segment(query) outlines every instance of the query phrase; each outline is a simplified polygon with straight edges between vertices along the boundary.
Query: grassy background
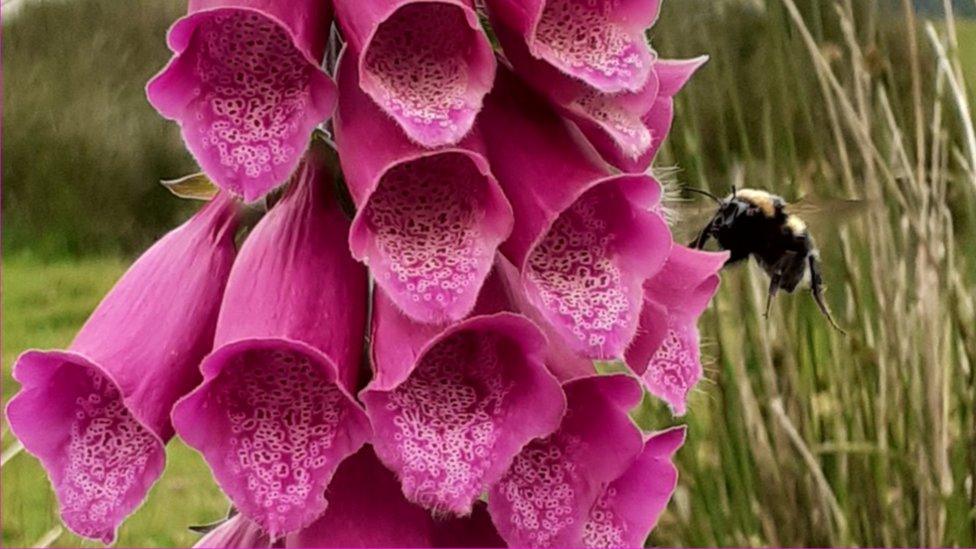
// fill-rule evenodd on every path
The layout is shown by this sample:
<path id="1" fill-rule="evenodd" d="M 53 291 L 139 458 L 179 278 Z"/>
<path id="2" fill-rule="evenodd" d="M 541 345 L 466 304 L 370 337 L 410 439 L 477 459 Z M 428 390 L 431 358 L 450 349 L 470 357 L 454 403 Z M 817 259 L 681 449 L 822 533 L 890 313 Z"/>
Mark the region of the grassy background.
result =
<path id="1" fill-rule="evenodd" d="M 707 379 L 691 398 L 688 442 L 677 458 L 682 477 L 676 497 L 649 541 L 659 545 L 976 545 L 976 303 L 976 186 L 962 120 L 920 19 L 916 24 L 918 68 L 912 68 L 911 26 L 900 10 L 900 2 L 797 0 L 799 21 L 789 12 L 790 0 L 684 0 L 669 2 L 651 37 L 663 56 L 711 55 L 713 59 L 679 98 L 678 119 L 659 165 L 680 167 L 678 181 L 724 192 L 732 182 L 773 189 L 789 198 L 810 194 L 867 198 L 872 208 L 854 221 L 818 225 L 832 307 L 852 336 L 843 339 L 827 328 L 806 294 L 780 297 L 768 322 L 759 313 L 766 280 L 751 267 L 727 271 L 717 301 L 701 320 Z M 2 388 L 4 403 L 17 388 L 8 375 L 15 356 L 28 347 L 63 347 L 137 252 L 187 214 L 188 206 L 170 197 L 154 181 L 195 171 L 173 125 L 158 119 L 141 94 L 144 81 L 165 62 L 164 31 L 183 3 L 133 0 L 121 11 L 116 0 L 74 0 L 27 5 L 4 25 Z M 145 505 L 121 528 L 120 546 L 186 545 L 196 539 L 184 526 L 218 518 L 226 506 L 199 457 L 174 440 L 165 475 Z M 21 452 L 2 467 L 2 546 L 25 546 L 49 540 L 57 547 L 85 543 L 59 530 L 54 499 L 37 461 Z M 957 48 L 949 51 L 963 81 L 976 82 L 976 21 L 957 20 Z M 657 429 L 677 422 L 650 399 L 637 415 L 644 427 Z M 940 34 L 954 27 L 941 18 L 932 21 Z M 2 425 L 4 450 L 15 443 Z M 918 82 L 918 108 L 911 91 Z M 973 102 L 972 85 L 963 94 Z"/>

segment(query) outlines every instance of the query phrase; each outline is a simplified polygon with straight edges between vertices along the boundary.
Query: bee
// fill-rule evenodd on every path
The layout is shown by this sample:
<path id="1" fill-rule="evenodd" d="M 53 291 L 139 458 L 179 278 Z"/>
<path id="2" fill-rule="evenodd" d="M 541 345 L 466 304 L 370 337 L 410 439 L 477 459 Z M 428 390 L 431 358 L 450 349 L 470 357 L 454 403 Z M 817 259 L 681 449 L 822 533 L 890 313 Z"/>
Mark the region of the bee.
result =
<path id="1" fill-rule="evenodd" d="M 715 239 L 720 249 L 731 253 L 724 266 L 732 265 L 753 257 L 770 278 L 765 311 L 767 318 L 774 297 L 780 290 L 791 293 L 806 282 L 819 309 L 834 329 L 846 334 L 836 323 L 824 299 L 824 287 L 819 252 L 806 223 L 796 215 L 792 214 L 789 206 L 783 198 L 763 190 L 732 188 L 732 193 L 723 200 L 709 192 L 686 187 L 686 190 L 707 196 L 717 203 L 718 209 L 691 244 L 691 248 L 702 249 L 710 239 Z"/>

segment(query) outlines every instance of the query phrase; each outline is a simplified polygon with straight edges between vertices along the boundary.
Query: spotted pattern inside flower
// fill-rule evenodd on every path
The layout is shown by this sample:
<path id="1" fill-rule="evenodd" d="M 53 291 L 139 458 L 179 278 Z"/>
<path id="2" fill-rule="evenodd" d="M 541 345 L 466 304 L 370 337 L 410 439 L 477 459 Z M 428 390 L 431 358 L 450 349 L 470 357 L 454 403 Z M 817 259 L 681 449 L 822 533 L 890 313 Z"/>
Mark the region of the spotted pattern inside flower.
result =
<path id="1" fill-rule="evenodd" d="M 224 370 L 215 400 L 229 421 L 231 453 L 224 457 L 231 472 L 246 479 L 247 492 L 254 505 L 266 510 L 262 526 L 273 533 L 279 533 L 289 514 L 302 513 L 311 502 L 324 503 L 325 472 L 335 467 L 336 463 L 331 463 L 329 451 L 335 440 L 339 424 L 346 412 L 344 396 L 334 383 L 328 382 L 319 368 L 307 357 L 296 352 L 264 350 L 241 354 Z"/>
<path id="2" fill-rule="evenodd" d="M 615 235 L 610 228 L 610 219 L 615 210 L 611 204 L 615 198 L 599 189 L 587 193 L 561 214 L 545 237 L 533 250 L 529 258 L 527 276 L 537 287 L 541 303 L 550 314 L 560 317 L 563 325 L 584 346 L 599 348 L 607 342 L 612 332 L 625 326 L 631 321 L 632 313 L 623 285 L 621 272 L 614 260 L 612 246 Z"/>
<path id="3" fill-rule="evenodd" d="M 681 402 L 700 374 L 696 350 L 671 327 L 664 341 L 652 357 L 643 378 L 654 393 L 666 399 L 674 405 Z"/>
<path id="4" fill-rule="evenodd" d="M 621 0 L 550 0 L 546 3 L 536 29 L 535 39 L 548 51 L 550 60 L 572 73 L 582 76 L 592 75 L 607 79 L 628 80 L 637 77 L 646 61 L 640 50 L 646 48 L 641 35 L 633 36 L 611 18 Z"/>
<path id="5" fill-rule="evenodd" d="M 578 437 L 559 432 L 546 438 L 535 440 L 522 450 L 498 485 L 496 489 L 511 507 L 509 519 L 518 536 L 517 545 L 536 547 L 552 546 L 563 531 L 576 523 L 577 487 L 580 483 L 580 472 L 572 457 L 581 447 L 583 443 Z"/>
<path id="6" fill-rule="evenodd" d="M 652 143 L 652 136 L 650 131 L 639 117 L 620 106 L 619 101 L 614 100 L 614 96 L 590 90 L 576 101 L 577 107 L 599 124 L 605 127 L 610 135 L 627 156 L 635 158 L 647 151 Z"/>
<path id="7" fill-rule="evenodd" d="M 454 129 L 460 112 L 471 107 L 466 97 L 469 85 L 468 63 L 465 56 L 472 48 L 475 34 L 468 24 L 461 8 L 446 3 L 419 2 L 404 5 L 380 26 L 367 48 L 364 67 L 379 95 L 377 99 L 388 112 L 419 126 L 435 125 L 441 128 Z"/>
<path id="8" fill-rule="evenodd" d="M 242 176 L 257 178 L 290 161 L 296 154 L 294 144 L 311 100 L 310 84 L 312 67 L 293 43 L 286 30 L 271 20 L 254 12 L 239 10 L 218 13 L 202 22 L 196 31 L 197 54 L 195 67 L 200 87 L 195 91 L 205 107 L 196 114 L 203 148 L 217 151 L 221 165 Z"/>
<path id="9" fill-rule="evenodd" d="M 104 375 L 90 368 L 85 370 L 84 387 L 77 390 L 75 417 L 70 427 L 70 439 L 67 451 L 68 462 L 64 474 L 65 480 L 61 488 L 62 512 L 66 522 L 80 535 L 109 542 L 114 533 L 113 524 L 126 495 L 135 485 L 146 468 L 152 452 L 158 444 L 154 436 L 133 417 L 126 408 L 118 390 Z"/>
<path id="10" fill-rule="evenodd" d="M 627 547 L 624 537 L 626 530 L 626 524 L 618 521 L 613 509 L 617 492 L 614 487 L 610 485 L 601 495 L 591 509 L 583 530 L 583 543 L 585 547 L 602 548 Z"/>
<path id="11" fill-rule="evenodd" d="M 486 244 L 481 228 L 484 212 L 483 195 L 487 181 L 466 156 L 454 152 L 426 157 L 396 166 L 386 173 L 367 203 L 365 215 L 380 256 L 378 265 L 373 265 L 378 280 L 392 295 L 438 307 L 447 307 L 467 292 L 476 291 L 480 265 L 491 261 L 492 248 Z"/>
<path id="12" fill-rule="evenodd" d="M 400 477 L 405 494 L 411 499 L 437 513 L 448 511 L 459 513 L 467 512 L 472 501 L 485 490 L 484 475 L 498 457 L 495 453 L 495 445 L 500 435 L 499 425 L 507 411 L 506 400 L 513 383 L 506 378 L 502 346 L 511 344 L 493 334 L 462 332 L 438 344 L 428 351 L 409 379 L 389 394 L 385 407 L 392 415 L 396 430 L 393 439 L 400 464 Z"/>

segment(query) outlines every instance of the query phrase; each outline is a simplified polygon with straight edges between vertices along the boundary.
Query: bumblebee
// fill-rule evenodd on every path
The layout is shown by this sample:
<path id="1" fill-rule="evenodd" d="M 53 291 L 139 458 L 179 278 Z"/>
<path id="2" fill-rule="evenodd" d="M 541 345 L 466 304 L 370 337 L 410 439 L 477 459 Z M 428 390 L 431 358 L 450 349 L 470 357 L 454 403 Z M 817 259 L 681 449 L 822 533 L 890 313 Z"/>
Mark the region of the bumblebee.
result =
<path id="1" fill-rule="evenodd" d="M 818 250 L 805 222 L 789 212 L 789 204 L 781 197 L 759 189 L 737 189 L 733 187 L 731 194 L 723 200 L 704 190 L 685 188 L 690 191 L 708 196 L 717 203 L 718 209 L 691 244 L 691 248 L 702 249 L 710 239 L 715 239 L 720 249 L 729 251 L 731 255 L 724 266 L 729 266 L 753 257 L 770 278 L 765 313 L 768 317 L 773 298 L 781 290 L 791 294 L 806 281 L 819 309 L 831 325 L 841 333 L 845 333 L 835 322 L 823 296 L 824 287 Z"/>

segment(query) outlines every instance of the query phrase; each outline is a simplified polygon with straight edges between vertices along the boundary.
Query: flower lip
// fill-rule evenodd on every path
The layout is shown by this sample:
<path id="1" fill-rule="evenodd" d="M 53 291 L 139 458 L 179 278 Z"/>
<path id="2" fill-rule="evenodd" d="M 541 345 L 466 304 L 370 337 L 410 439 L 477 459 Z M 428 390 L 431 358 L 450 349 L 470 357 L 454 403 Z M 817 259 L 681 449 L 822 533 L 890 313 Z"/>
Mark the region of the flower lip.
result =
<path id="1" fill-rule="evenodd" d="M 254 0 L 224 0 L 221 5 L 207 7 L 214 2 L 191 3 L 191 13 L 175 23 L 168 32 L 168 43 L 174 54 L 166 66 L 146 84 L 147 99 L 165 118 L 177 121 L 188 148 L 205 172 L 217 185 L 251 202 L 283 183 L 296 168 L 314 126 L 332 115 L 336 102 L 335 83 L 319 68 L 327 33 L 309 28 L 309 20 L 329 17 L 328 6 L 317 0 L 304 0 L 304 18 L 280 11 L 273 3 L 266 5 Z M 254 37 L 245 48 L 235 47 L 226 53 L 226 35 L 235 33 L 234 25 L 245 26 Z M 274 62 L 280 69 L 273 73 L 260 73 L 252 67 L 256 56 L 262 64 Z"/>
<path id="2" fill-rule="evenodd" d="M 61 519 L 76 534 L 111 544 L 116 538 L 118 525 L 142 504 L 145 494 L 162 474 L 165 462 L 164 442 L 153 428 L 149 427 L 137 413 L 140 409 L 121 397 L 122 407 L 112 425 L 101 425 L 101 441 L 121 439 L 112 437 L 111 428 L 131 422 L 126 431 L 129 445 L 110 449 L 115 461 L 120 461 L 126 473 L 119 479 L 123 486 L 130 481 L 120 494 L 108 494 L 107 506 L 121 498 L 121 503 L 110 507 L 94 518 L 91 509 L 94 500 L 105 493 L 85 490 L 91 481 L 80 456 L 70 454 L 80 437 L 89 437 L 94 419 L 100 422 L 112 421 L 100 416 L 106 406 L 111 407 L 113 402 L 101 402 L 105 398 L 124 394 L 112 375 L 96 362 L 78 352 L 29 350 L 19 357 L 13 372 L 13 378 L 22 384 L 23 390 L 8 403 L 6 413 L 12 433 L 23 443 L 26 450 L 40 459 L 47 470 L 51 483 L 59 498 L 67 503 L 61 506 Z M 39 433 L 29 425 L 39 420 L 45 423 L 44 433 Z M 139 448 L 131 445 L 133 437 L 150 446 Z M 92 450 L 87 459 L 107 459 L 106 455 L 94 456 Z M 104 405 L 95 416 L 88 408 Z M 106 464 L 88 464 L 104 468 L 105 473 L 109 474 Z M 59 430 L 50 428 L 53 424 L 64 426 Z M 86 419 L 93 420 L 86 426 L 80 424 Z M 56 398 L 66 393 L 74 398 Z"/>
<path id="3" fill-rule="evenodd" d="M 221 489 L 230 496 L 241 511 L 274 537 L 306 526 L 315 520 L 326 503 L 322 496 L 340 460 L 360 446 L 369 438 L 370 428 L 365 414 L 339 378 L 334 362 L 319 350 L 304 342 L 278 337 L 245 338 L 222 345 L 206 358 L 201 366 L 205 379 L 198 389 L 178 402 L 173 410 L 172 419 L 180 436 L 206 458 Z M 309 421 L 324 420 L 325 428 L 322 422 L 304 425 L 297 421 L 271 425 L 275 432 L 288 433 L 287 439 L 263 442 L 273 447 L 282 446 L 275 452 L 288 453 L 287 460 L 263 472 L 280 469 L 289 471 L 278 482 L 290 481 L 300 502 L 290 495 L 294 492 L 278 493 L 263 483 L 264 474 L 260 469 L 258 442 L 262 427 L 255 431 L 246 425 L 259 417 L 270 418 L 303 417 L 305 413 L 288 405 L 314 409 Z M 262 370 L 270 372 L 280 381 L 289 376 L 305 376 L 305 382 L 280 385 L 269 388 L 267 382 L 253 377 L 260 366 Z M 267 405 L 271 412 L 254 403 L 255 395 L 247 392 L 249 387 L 267 389 L 272 397 L 276 394 L 281 397 Z M 233 436 L 229 447 L 213 438 L 214 433 L 243 433 L 240 440 Z M 295 452 L 312 454 L 312 447 L 319 456 L 300 460 Z M 255 453 L 248 461 L 240 453 L 253 445 Z M 289 439 L 292 446 L 303 439 L 307 448 L 289 447 Z M 254 418 L 245 415 L 253 405 L 256 409 Z M 246 483 L 242 483 L 241 474 L 251 470 Z M 317 438 L 305 432 L 308 428 L 320 433 Z M 298 366 L 308 363 L 310 370 L 298 371 Z M 247 439 L 248 431 L 253 432 L 254 439 Z M 235 384 L 246 388 L 234 391 Z"/>
<path id="4" fill-rule="evenodd" d="M 500 534 L 511 546 L 580 546 L 585 519 L 604 486 L 624 474 L 641 452 L 643 445 L 641 433 L 627 414 L 642 398 L 642 391 L 634 378 L 628 375 L 613 374 L 589 376 L 572 380 L 563 384 L 568 404 L 567 413 L 557 431 L 544 439 L 536 439 L 524 448 L 502 479 L 492 487 L 489 497 L 489 509 Z"/>
<path id="5" fill-rule="evenodd" d="M 609 175 L 579 189 L 572 200 L 537 238 L 525 254 L 521 267 L 528 299 L 577 353 L 596 359 L 611 359 L 620 357 L 636 331 L 642 305 L 642 283 L 663 268 L 672 242 L 669 228 L 662 217 L 651 210 L 661 200 L 661 185 L 649 175 Z M 570 323 L 560 311 L 571 307 L 572 296 L 578 291 L 588 291 L 587 306 L 572 314 L 583 314 L 588 320 L 586 330 L 581 329 L 581 320 L 574 317 Z M 571 265 L 566 260 L 581 254 L 593 259 L 587 278 L 580 278 L 584 264 L 576 262 Z M 588 249 L 570 250 L 567 246 L 569 242 L 594 240 L 601 232 L 605 245 L 594 241 Z M 600 303 L 593 305 L 601 285 L 603 289 Z M 611 283 L 594 284 L 597 280 Z"/>
<path id="6" fill-rule="evenodd" d="M 374 308 L 373 357 L 376 374 L 372 383 L 359 394 L 374 427 L 374 446 L 382 461 L 398 475 L 406 498 L 432 510 L 435 515 L 468 515 L 479 494 L 501 477 L 514 455 L 533 438 L 547 435 L 557 428 L 565 409 L 564 396 L 557 381 L 543 365 L 545 338 L 530 320 L 509 311 L 473 317 L 440 331 L 438 327 L 417 325 L 397 311 L 380 292 Z M 484 291 L 503 288 L 491 285 L 491 278 Z"/>
<path id="7" fill-rule="evenodd" d="M 359 86 L 386 114 L 394 119 L 410 140 L 424 147 L 433 148 L 457 143 L 469 132 L 494 79 L 496 60 L 492 49 L 470 4 L 461 0 L 403 0 L 380 3 L 374 14 L 358 5 L 361 0 L 355 0 L 356 7 L 347 7 L 345 2 L 337 2 L 337 13 L 358 56 Z M 453 28 L 435 28 L 439 22 Z M 406 54 L 410 45 L 419 50 Z M 411 29 L 405 35 L 401 29 Z M 418 29 L 418 25 L 432 27 Z"/>
<path id="8" fill-rule="evenodd" d="M 335 122 L 336 141 L 348 188 L 358 208 L 349 236 L 349 247 L 353 257 L 371 266 L 377 283 L 406 314 L 419 322 L 436 323 L 459 320 L 469 313 L 477 300 L 478 291 L 490 271 L 495 250 L 509 235 L 514 224 L 512 206 L 501 190 L 482 152 L 484 146 L 479 135 L 471 134 L 457 145 L 431 151 L 411 142 L 358 86 L 355 52 L 347 47 L 340 56 L 336 72 L 341 98 Z"/>
<path id="9" fill-rule="evenodd" d="M 592 26 L 584 24 L 574 28 L 565 24 L 569 17 L 566 11 L 572 12 L 580 0 L 534 0 L 529 26 L 525 35 L 526 46 L 534 57 L 544 60 L 567 76 L 581 80 L 591 87 L 606 93 L 615 93 L 625 91 L 635 92 L 643 86 L 649 74 L 656 55 L 645 42 L 644 31 L 656 22 L 660 11 L 660 0 L 625 0 L 614 2 L 601 0 L 589 6 L 607 10 L 609 4 L 616 4 L 609 8 L 612 12 L 590 14 Z M 601 59 L 611 65 L 622 61 L 623 67 L 604 66 L 602 70 L 586 64 L 580 52 L 565 51 L 552 41 L 577 43 L 581 34 L 587 34 L 588 43 L 600 39 L 605 39 L 620 46 L 629 39 L 629 54 L 619 51 L 616 60 Z M 543 34 L 550 34 L 547 38 L 540 38 L 540 26 Z M 612 75 L 613 71 L 620 73 L 615 79 Z M 596 36 L 601 31 L 610 35 Z M 563 17 L 549 11 L 562 12 Z"/>

